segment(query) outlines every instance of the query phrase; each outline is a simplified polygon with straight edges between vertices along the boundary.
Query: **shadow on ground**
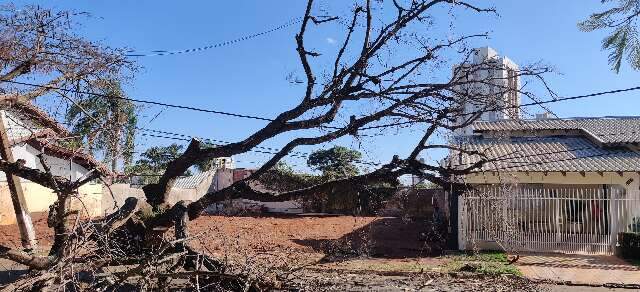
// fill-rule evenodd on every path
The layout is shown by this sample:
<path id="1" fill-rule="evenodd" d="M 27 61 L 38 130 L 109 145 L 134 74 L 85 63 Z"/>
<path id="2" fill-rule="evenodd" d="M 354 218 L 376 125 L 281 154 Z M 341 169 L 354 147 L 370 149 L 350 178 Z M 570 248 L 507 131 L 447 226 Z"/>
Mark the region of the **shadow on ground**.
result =
<path id="1" fill-rule="evenodd" d="M 8 284 L 13 282 L 22 276 L 29 272 L 27 267 L 19 265 L 15 263 L 1 258 L 0 263 L 0 286 Z"/>
<path id="2" fill-rule="evenodd" d="M 523 266 L 527 266 L 561 268 L 586 269 L 611 270 L 632 271 L 640 271 L 640 266 L 634 266 L 621 259 L 614 256 L 582 255 L 551 254 L 540 253 L 536 254 L 523 254 L 521 260 L 519 260 L 518 265 Z"/>
<path id="3" fill-rule="evenodd" d="M 388 258 L 393 259 L 412 258 L 430 256 L 434 255 L 434 249 L 425 241 L 421 240 L 421 234 L 427 232 L 429 225 L 429 221 L 422 219 L 418 219 L 404 220 L 400 218 L 391 217 L 387 217 L 376 220 L 337 239 L 292 239 L 293 242 L 301 245 L 310 247 L 315 251 L 325 253 L 324 262 L 335 261 L 346 258 L 362 256 L 368 256 L 376 258 Z"/>

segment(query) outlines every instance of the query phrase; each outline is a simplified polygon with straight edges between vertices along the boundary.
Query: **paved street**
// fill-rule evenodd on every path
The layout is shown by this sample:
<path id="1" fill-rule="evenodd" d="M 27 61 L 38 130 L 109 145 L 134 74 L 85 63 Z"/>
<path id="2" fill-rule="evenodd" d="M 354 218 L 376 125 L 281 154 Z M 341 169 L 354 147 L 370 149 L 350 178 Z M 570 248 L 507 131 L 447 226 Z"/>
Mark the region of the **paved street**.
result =
<path id="1" fill-rule="evenodd" d="M 533 254 L 521 256 L 517 263 L 518 267 L 526 277 L 534 279 L 543 279 L 559 281 L 568 281 L 576 283 L 591 284 L 604 284 L 608 283 L 631 284 L 640 284 L 640 267 L 632 265 L 614 256 L 597 256 L 575 255 L 547 254 Z"/>

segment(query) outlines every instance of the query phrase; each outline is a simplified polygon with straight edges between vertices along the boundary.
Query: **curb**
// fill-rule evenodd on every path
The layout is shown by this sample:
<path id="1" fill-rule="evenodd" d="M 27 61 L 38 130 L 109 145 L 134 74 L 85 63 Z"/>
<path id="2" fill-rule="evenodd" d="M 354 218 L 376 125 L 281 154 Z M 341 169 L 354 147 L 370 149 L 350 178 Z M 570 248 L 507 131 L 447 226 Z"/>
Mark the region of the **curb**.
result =
<path id="1" fill-rule="evenodd" d="M 447 275 L 453 278 L 467 279 L 472 278 L 478 278 L 482 279 L 498 277 L 506 277 L 520 279 L 525 279 L 533 282 L 537 284 L 548 284 L 566 286 L 591 287 L 617 288 L 628 289 L 640 289 L 640 284 L 611 283 L 595 284 L 578 282 L 528 278 L 515 275 L 494 275 L 458 272 L 445 272 L 427 271 L 421 272 L 399 271 L 388 271 L 366 270 L 352 270 L 334 269 L 312 268 L 304 268 L 307 270 L 318 272 L 345 272 L 353 274 L 373 274 L 383 276 L 413 276 L 429 274 L 430 275 Z"/>
<path id="2" fill-rule="evenodd" d="M 536 283 L 543 284 L 548 284 L 568 286 L 589 287 L 595 287 L 614 288 L 629 289 L 633 289 L 637 290 L 640 289 L 640 284 L 615 283 L 606 283 L 598 284 L 578 282 L 566 281 L 552 280 L 530 279 L 528 279 Z"/>

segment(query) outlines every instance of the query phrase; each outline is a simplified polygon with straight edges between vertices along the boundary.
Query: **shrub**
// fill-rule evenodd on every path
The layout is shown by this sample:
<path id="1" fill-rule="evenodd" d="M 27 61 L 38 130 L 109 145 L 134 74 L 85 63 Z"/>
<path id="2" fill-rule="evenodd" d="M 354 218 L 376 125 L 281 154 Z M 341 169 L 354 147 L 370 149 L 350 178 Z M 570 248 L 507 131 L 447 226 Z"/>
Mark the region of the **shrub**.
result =
<path id="1" fill-rule="evenodd" d="M 623 258 L 630 259 L 640 259 L 640 233 L 626 232 L 628 233 L 619 233 L 620 253 Z"/>

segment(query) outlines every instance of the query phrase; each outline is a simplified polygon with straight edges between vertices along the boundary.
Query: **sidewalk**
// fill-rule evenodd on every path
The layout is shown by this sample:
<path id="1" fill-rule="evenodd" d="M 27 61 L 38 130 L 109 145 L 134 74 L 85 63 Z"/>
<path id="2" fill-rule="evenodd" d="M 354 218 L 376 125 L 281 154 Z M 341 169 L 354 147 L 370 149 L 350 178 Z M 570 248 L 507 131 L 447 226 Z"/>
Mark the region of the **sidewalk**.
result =
<path id="1" fill-rule="evenodd" d="M 534 279 L 560 281 L 581 284 L 601 285 L 609 283 L 624 284 L 640 284 L 640 267 L 632 265 L 619 258 L 612 256 L 565 255 L 563 254 L 523 254 L 516 263 L 518 267 L 526 277 Z"/>

